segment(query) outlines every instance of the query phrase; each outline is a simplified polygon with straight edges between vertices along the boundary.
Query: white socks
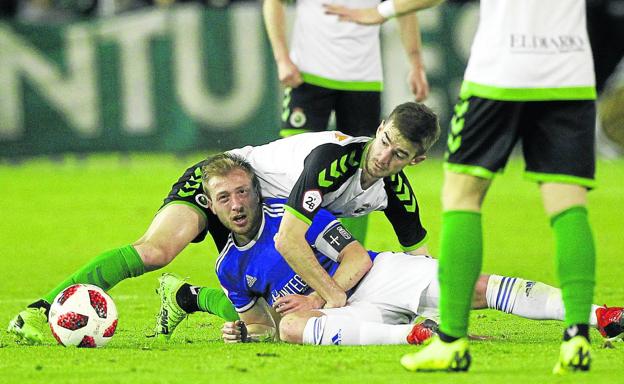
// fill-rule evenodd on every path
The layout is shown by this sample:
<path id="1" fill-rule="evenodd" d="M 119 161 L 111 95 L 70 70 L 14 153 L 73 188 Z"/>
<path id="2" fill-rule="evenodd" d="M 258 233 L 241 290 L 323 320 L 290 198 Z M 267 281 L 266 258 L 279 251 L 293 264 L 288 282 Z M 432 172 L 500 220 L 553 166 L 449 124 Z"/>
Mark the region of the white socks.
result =
<path id="1" fill-rule="evenodd" d="M 548 285 L 540 282 L 526 280 L 519 278 L 514 278 L 495 275 L 491 275 L 487 285 L 486 296 L 488 307 L 530 319 L 564 320 L 565 312 L 560 289 Z M 596 326 L 595 310 L 599 307 L 593 305 L 590 317 L 590 325 Z"/>
<path id="2" fill-rule="evenodd" d="M 303 344 L 328 345 L 372 345 L 395 344 L 407 344 L 407 336 L 413 327 L 413 324 L 395 325 L 370 322 L 362 322 L 348 316 L 332 315 L 327 315 L 308 319 L 303 334 Z"/>

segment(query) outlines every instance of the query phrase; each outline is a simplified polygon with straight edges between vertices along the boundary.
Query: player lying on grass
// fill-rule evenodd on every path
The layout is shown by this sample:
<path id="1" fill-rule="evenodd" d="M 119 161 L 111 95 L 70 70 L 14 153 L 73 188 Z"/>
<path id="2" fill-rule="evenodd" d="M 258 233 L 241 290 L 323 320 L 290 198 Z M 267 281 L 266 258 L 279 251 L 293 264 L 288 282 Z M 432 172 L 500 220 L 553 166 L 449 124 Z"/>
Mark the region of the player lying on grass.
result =
<path id="1" fill-rule="evenodd" d="M 438 117 L 427 107 L 418 103 L 405 103 L 396 107 L 385 122 L 378 127 L 375 138 L 346 136 L 338 132 L 325 132 L 297 135 L 260 146 L 231 150 L 251 162 L 260 180 L 260 189 L 263 197 L 288 197 L 288 207 L 277 245 L 284 256 L 292 263 L 295 270 L 329 302 L 326 306 L 343 306 L 346 300 L 345 292 L 322 269 L 314 268 L 314 256 L 304 237 L 307 226 L 321 206 L 342 217 L 360 216 L 376 210 L 384 211 L 404 249 L 415 253 L 423 251 L 427 233 L 420 221 L 417 200 L 402 169 L 425 160 L 425 153 L 439 137 Z M 81 283 L 93 284 L 107 290 L 124 280 L 168 265 L 190 242 L 201 242 L 209 231 L 219 251 L 223 249 L 229 232 L 210 211 L 207 199 L 201 187 L 201 161 L 188 169 L 175 184 L 144 235 L 132 244 L 104 252 L 66 278 L 39 300 L 31 304 L 10 321 L 9 330 L 20 342 L 39 343 L 49 331 L 46 322 L 50 303 L 59 292 L 72 284 Z M 230 320 L 239 318 L 221 289 L 204 289 L 198 299 L 200 309 Z M 166 335 L 169 329 L 164 324 L 159 333 Z"/>
<path id="2" fill-rule="evenodd" d="M 283 199 L 270 199 L 261 204 L 253 169 L 243 159 L 227 154 L 211 158 L 203 167 L 204 177 L 203 184 L 212 211 L 231 232 L 227 243 L 216 264 L 216 271 L 221 284 L 246 326 L 242 331 L 240 321 L 226 323 L 222 329 L 225 342 L 280 340 L 294 343 L 347 345 L 419 343 L 433 334 L 428 323 L 414 325 L 410 323 L 418 316 L 436 316 L 439 293 L 437 278 L 437 261 L 425 256 L 417 256 L 401 253 L 365 251 L 327 210 L 319 210 L 306 233 L 306 240 L 315 250 L 316 265 L 338 281 L 350 295 L 346 306 L 341 308 L 321 309 L 325 303 L 288 264 L 275 248 L 275 240 L 284 212 Z M 482 275 L 476 288 L 473 303 L 473 308 L 491 308 L 528 318 L 563 320 L 564 313 L 560 290 L 539 282 L 494 275 Z M 158 325 L 167 324 L 170 334 L 187 314 L 182 308 L 195 301 L 202 288 L 193 286 L 169 273 L 160 278 L 161 309 L 157 318 Z M 595 307 L 591 322 L 606 336 L 614 337 L 622 333 L 622 308 Z M 361 268 L 344 269 L 341 263 L 349 258 L 359 260 L 350 266 L 362 262 L 361 252 L 368 261 L 361 264 Z M 372 269 L 359 281 L 361 277 L 372 260 Z M 349 273 L 352 279 L 343 280 Z"/>

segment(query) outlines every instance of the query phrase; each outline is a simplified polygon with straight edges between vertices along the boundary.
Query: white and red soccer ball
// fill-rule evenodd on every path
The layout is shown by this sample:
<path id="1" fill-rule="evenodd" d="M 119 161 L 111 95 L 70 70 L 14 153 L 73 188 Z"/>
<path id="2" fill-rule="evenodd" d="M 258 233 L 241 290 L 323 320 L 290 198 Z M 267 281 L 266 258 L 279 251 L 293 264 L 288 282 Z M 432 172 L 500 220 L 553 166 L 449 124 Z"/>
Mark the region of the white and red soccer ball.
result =
<path id="1" fill-rule="evenodd" d="M 97 286 L 86 284 L 76 284 L 67 288 L 57 295 L 51 306 L 48 320 L 52 333 L 58 342 L 63 345 L 92 348 L 104 346 L 109 342 L 115 332 L 118 321 L 116 306 L 110 296 Z"/>

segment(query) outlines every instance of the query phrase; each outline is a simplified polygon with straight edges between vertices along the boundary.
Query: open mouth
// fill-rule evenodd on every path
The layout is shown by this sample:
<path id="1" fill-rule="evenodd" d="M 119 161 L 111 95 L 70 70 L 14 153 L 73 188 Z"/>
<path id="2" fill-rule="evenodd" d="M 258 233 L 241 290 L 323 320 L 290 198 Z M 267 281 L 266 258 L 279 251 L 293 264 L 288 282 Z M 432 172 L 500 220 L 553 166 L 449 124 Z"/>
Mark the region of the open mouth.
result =
<path id="1" fill-rule="evenodd" d="M 245 225 L 247 221 L 247 215 L 245 214 L 239 214 L 234 216 L 233 216 L 232 220 L 236 225 L 241 226 Z"/>

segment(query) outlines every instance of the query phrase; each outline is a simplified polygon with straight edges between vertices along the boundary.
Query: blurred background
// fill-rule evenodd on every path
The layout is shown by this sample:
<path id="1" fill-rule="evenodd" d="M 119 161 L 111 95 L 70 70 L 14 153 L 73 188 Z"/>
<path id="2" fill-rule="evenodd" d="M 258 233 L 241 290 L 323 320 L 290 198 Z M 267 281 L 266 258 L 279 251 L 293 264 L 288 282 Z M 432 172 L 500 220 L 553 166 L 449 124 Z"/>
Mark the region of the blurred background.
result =
<path id="1" fill-rule="evenodd" d="M 3 0 L 0 5 L 0 159 L 13 162 L 33 156 L 72 153 L 152 151 L 178 153 L 202 150 L 219 150 L 270 141 L 278 137 L 282 93 L 277 80 L 275 66 L 262 21 L 261 2 L 246 0 Z M 441 6 L 419 13 L 424 43 L 424 54 L 431 93 L 426 103 L 439 113 L 443 128 L 448 124 L 478 20 L 478 1 L 450 1 Z M 624 133 L 624 0 L 587 0 L 588 24 L 594 52 L 599 94 L 600 125 L 597 130 L 599 153 L 609 158 L 622 155 Z M 395 21 L 383 25 L 382 34 L 384 71 L 383 116 L 397 104 L 412 99 L 406 81 L 408 68 Z M 435 150 L 440 153 L 445 140 L 440 140 Z"/>

